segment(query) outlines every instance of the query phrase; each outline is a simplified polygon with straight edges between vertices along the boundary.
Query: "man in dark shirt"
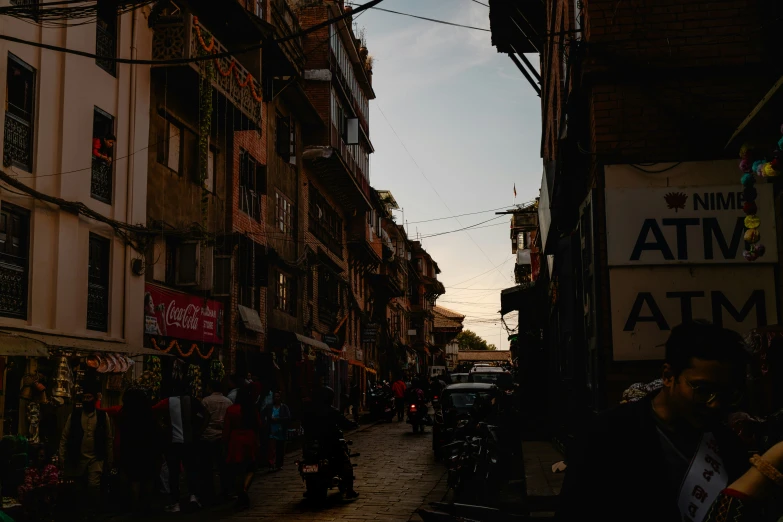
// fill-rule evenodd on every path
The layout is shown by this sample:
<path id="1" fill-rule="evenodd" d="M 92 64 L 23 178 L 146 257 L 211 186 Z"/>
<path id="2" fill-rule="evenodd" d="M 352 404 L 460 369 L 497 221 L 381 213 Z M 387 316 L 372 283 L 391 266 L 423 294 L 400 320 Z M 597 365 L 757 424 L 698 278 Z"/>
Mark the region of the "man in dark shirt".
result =
<path id="1" fill-rule="evenodd" d="M 666 357 L 662 373 L 663 387 L 635 403 L 624 405 L 600 414 L 568 453 L 568 464 L 556 519 L 562 522 L 581 520 L 623 520 L 663 522 L 700 519 L 717 494 L 712 488 L 717 484 L 727 485 L 748 469 L 748 461 L 740 442 L 724 425 L 728 411 L 740 400 L 745 381 L 745 373 L 748 357 L 742 338 L 737 333 L 702 321 L 679 325 L 674 328 L 666 344 Z M 692 493 L 695 500 L 689 502 Z"/>

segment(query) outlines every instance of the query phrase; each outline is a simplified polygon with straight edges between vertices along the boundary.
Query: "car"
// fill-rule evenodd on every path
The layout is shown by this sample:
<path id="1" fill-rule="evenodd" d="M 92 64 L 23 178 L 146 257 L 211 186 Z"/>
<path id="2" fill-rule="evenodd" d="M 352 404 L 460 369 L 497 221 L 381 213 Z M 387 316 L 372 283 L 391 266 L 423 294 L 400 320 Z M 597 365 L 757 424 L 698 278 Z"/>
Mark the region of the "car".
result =
<path id="1" fill-rule="evenodd" d="M 496 366 L 482 365 L 475 365 L 470 371 L 469 373 L 482 372 L 503 372 L 508 370 L 501 367 Z"/>
<path id="2" fill-rule="evenodd" d="M 441 395 L 439 407 L 435 412 L 433 427 L 433 449 L 436 459 L 440 458 L 441 448 L 450 442 L 453 436 L 453 432 L 458 426 L 460 422 L 469 418 L 471 409 L 477 397 L 481 397 L 488 400 L 497 397 L 500 393 L 498 387 L 492 384 L 480 383 L 460 383 L 450 385 L 445 388 Z"/>
<path id="3" fill-rule="evenodd" d="M 468 382 L 468 373 L 454 373 L 450 375 L 451 383 L 453 384 L 464 383 Z"/>
<path id="4" fill-rule="evenodd" d="M 494 384 L 499 388 L 507 392 L 512 391 L 515 387 L 514 380 L 512 374 L 503 368 L 496 367 L 473 369 L 468 375 L 468 383 L 479 383 Z"/>

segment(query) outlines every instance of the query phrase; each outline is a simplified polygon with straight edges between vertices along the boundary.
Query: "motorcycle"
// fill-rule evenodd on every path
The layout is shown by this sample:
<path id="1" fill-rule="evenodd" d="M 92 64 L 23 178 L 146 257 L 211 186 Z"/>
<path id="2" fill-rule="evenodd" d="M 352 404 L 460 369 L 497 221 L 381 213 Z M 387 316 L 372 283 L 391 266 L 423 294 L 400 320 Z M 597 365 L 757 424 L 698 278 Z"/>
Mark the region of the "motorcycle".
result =
<path id="1" fill-rule="evenodd" d="M 444 446 L 443 450 L 450 454 L 448 461 L 448 486 L 459 496 L 464 496 L 469 492 L 473 493 L 477 498 L 490 498 L 494 492 L 500 489 L 505 475 L 502 471 L 501 453 L 497 430 L 495 426 L 480 422 L 476 428 L 472 428 L 462 420 L 456 433 L 461 432 L 462 438 Z"/>
<path id="2" fill-rule="evenodd" d="M 305 496 L 310 500 L 317 501 L 325 499 L 329 490 L 337 487 L 342 496 L 352 489 L 352 484 L 345 483 L 340 477 L 346 465 L 356 466 L 350 463 L 350 457 L 360 457 L 359 453 L 351 454 L 349 448 L 352 444 L 351 440 L 340 439 L 331 450 L 325 447 L 317 440 L 306 443 L 303 449 L 302 460 L 296 462 L 298 470 L 306 488 Z"/>
<path id="3" fill-rule="evenodd" d="M 413 433 L 419 432 L 424 433 L 424 429 L 425 425 L 432 425 L 432 421 L 429 417 L 426 405 L 425 403 L 418 402 L 414 402 L 409 405 L 407 419 L 407 423 L 412 425 Z"/>
<path id="4" fill-rule="evenodd" d="M 391 422 L 396 413 L 393 393 L 388 388 L 382 387 L 371 389 L 368 395 L 368 399 L 370 412 L 373 418 L 386 421 Z"/>

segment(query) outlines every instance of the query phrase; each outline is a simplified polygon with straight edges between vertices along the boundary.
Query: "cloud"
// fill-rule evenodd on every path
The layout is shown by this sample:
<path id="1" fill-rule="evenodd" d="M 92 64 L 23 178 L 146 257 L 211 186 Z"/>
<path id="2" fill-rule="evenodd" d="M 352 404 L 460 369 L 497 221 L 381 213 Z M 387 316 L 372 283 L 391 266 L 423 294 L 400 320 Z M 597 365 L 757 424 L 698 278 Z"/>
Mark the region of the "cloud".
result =
<path id="1" fill-rule="evenodd" d="M 463 72 L 491 61 L 496 53 L 491 44 L 490 33 L 406 18 L 404 28 L 387 32 L 380 36 L 370 35 L 369 48 L 375 59 L 374 78 L 376 89 L 382 91 L 382 97 L 387 100 L 409 95 L 418 89 L 448 82 Z M 489 27 L 487 8 L 471 2 L 467 7 L 453 12 L 452 16 L 438 15 L 443 20 L 479 27 Z M 400 15 L 379 12 L 378 15 L 392 17 Z"/>

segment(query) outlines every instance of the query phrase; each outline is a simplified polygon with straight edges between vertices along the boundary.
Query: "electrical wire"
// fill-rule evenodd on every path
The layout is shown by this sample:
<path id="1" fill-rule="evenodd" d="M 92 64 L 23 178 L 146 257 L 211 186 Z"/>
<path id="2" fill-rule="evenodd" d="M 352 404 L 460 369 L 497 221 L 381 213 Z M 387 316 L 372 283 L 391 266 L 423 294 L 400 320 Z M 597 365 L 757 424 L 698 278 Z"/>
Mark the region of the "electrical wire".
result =
<path id="1" fill-rule="evenodd" d="M 419 236 L 419 239 L 422 239 L 459 232 L 466 230 L 475 228 L 492 221 L 495 221 L 504 216 L 496 216 L 496 217 L 483 221 L 473 225 L 468 226 L 453 230 L 436 233 L 433 233 Z M 494 225 L 503 225 L 506 223 L 498 223 Z"/>
<path id="2" fill-rule="evenodd" d="M 376 106 L 393 133 L 415 165 L 422 176 L 427 182 L 440 200 L 449 213 L 453 213 L 434 185 L 426 175 L 407 147 L 404 142 L 394 128 L 377 101 L 376 102 Z M 465 233 L 473 243 L 491 264 L 493 264 L 491 260 L 486 253 L 466 230 Z M 507 276 L 505 276 L 493 265 L 493 267 L 503 277 L 510 280 Z M 462 227 L 462 223 L 454 216 L 455 221 Z"/>
<path id="3" fill-rule="evenodd" d="M 134 59 L 105 56 L 69 48 L 27 40 L 7 35 L 0 34 L 0 39 L 11 42 L 43 49 L 70 54 L 87 58 L 123 64 L 152 65 L 183 65 L 216 59 L 226 58 L 263 49 L 264 43 L 250 45 L 243 48 L 185 58 L 176 58 L 161 60 L 154 60 Z M 274 43 L 280 44 L 306 35 L 355 15 L 380 3 L 385 0 L 370 0 L 369 2 L 359 5 L 351 11 L 317 24 L 309 28 L 287 36 L 273 40 Z"/>
<path id="4" fill-rule="evenodd" d="M 489 8 L 489 5 L 479 1 L 480 0 L 470 0 L 475 3 L 483 6 Z"/>
<path id="5" fill-rule="evenodd" d="M 375 10 L 409 17 L 441 24 L 457 27 L 486 32 L 491 32 L 491 30 L 489 29 L 466 25 L 421 16 L 382 8 L 373 7 Z M 354 4 L 350 2 L 345 3 L 349 5 L 361 5 L 359 4 Z"/>
<path id="6" fill-rule="evenodd" d="M 501 207 L 487 210 L 468 213 L 463 214 L 459 214 L 455 216 L 451 216 L 435 218 L 431 219 L 416 221 L 406 221 L 406 225 L 424 223 L 442 220 L 452 219 L 455 217 L 460 217 L 481 214 L 509 208 L 507 205 Z"/>

